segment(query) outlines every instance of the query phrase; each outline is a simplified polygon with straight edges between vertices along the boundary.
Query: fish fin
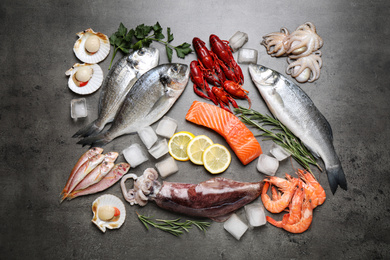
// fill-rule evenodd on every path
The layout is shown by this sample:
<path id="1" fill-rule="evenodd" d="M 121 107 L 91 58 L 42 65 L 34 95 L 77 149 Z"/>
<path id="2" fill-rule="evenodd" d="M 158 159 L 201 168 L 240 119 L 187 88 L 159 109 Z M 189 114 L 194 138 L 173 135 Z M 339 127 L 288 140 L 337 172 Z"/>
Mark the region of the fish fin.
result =
<path id="1" fill-rule="evenodd" d="M 305 144 L 305 146 L 311 153 L 315 158 L 315 159 L 319 159 L 320 158 L 320 154 L 319 156 L 318 152 L 314 151 L 314 149 L 313 149 L 309 146 Z"/>
<path id="2" fill-rule="evenodd" d="M 73 138 L 78 137 L 87 137 L 96 134 L 102 130 L 103 129 L 96 125 L 96 120 L 92 122 L 79 130 L 72 136 Z"/>
<path id="3" fill-rule="evenodd" d="M 344 172 L 340 164 L 339 166 L 328 168 L 326 168 L 327 175 L 328 177 L 328 181 L 332 192 L 334 195 L 336 191 L 337 189 L 339 185 L 342 189 L 347 190 L 347 183 Z"/>
<path id="4" fill-rule="evenodd" d="M 167 95 L 166 94 L 162 94 L 164 95 L 161 95 L 159 99 L 155 102 L 149 111 L 146 116 L 150 114 L 153 111 L 161 105 L 159 104 L 164 104 L 165 100 L 167 99 Z"/>
<path id="5" fill-rule="evenodd" d="M 107 132 L 100 134 L 84 138 L 77 142 L 77 144 L 81 144 L 82 146 L 89 145 L 92 147 L 101 147 L 107 144 L 113 140 L 114 139 L 109 136 L 108 132 Z"/>
<path id="6" fill-rule="evenodd" d="M 324 123 L 324 126 L 327 131 L 327 133 L 330 137 L 330 139 L 333 143 L 333 134 L 331 126 L 327 119 L 320 113 L 320 115 L 323 119 Z"/>

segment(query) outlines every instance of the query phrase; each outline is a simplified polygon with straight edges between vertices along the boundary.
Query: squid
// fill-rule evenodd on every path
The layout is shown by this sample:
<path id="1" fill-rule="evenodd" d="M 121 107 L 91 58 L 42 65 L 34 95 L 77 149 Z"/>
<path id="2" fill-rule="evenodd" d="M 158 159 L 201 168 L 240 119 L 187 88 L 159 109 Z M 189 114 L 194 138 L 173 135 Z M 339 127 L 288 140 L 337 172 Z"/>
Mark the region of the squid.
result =
<path id="1" fill-rule="evenodd" d="M 158 174 L 154 168 L 147 168 L 140 177 L 132 173 L 123 176 L 121 183 L 122 193 L 126 201 L 133 205 L 137 204 L 144 207 L 149 201 L 153 201 L 161 208 L 174 212 L 195 217 L 207 217 L 219 222 L 224 221 L 235 211 L 256 199 L 261 193 L 264 182 L 240 182 L 220 177 L 216 177 L 198 184 L 178 183 L 164 181 L 162 184 L 157 180 Z M 125 181 L 133 178 L 134 184 L 132 189 L 127 189 Z"/>

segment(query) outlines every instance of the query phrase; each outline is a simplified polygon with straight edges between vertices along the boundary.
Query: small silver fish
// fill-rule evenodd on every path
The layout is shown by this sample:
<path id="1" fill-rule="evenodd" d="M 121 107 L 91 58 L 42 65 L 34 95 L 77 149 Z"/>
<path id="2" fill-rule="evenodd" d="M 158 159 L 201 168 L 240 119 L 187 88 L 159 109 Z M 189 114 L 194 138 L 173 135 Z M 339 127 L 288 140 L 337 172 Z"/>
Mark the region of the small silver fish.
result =
<path id="1" fill-rule="evenodd" d="M 272 114 L 302 141 L 309 150 L 317 157 L 321 157 L 325 165 L 329 184 L 333 195 L 339 186 L 347 191 L 347 182 L 339 159 L 335 151 L 333 144 L 333 138 L 331 126 L 326 119 L 316 107 L 307 94 L 297 85 L 279 73 L 261 65 L 250 64 L 249 69 L 251 77 Z"/>
<path id="2" fill-rule="evenodd" d="M 98 106 L 98 117 L 97 119 L 81 129 L 72 136 L 75 137 L 87 137 L 99 133 L 104 127 L 108 123 L 112 122 L 117 112 L 120 108 L 126 96 L 137 80 L 139 78 L 147 71 L 157 66 L 159 59 L 159 51 L 154 48 L 141 48 L 118 60 L 109 72 L 103 84 Z"/>
<path id="3" fill-rule="evenodd" d="M 159 120 L 173 105 L 185 89 L 189 79 L 189 69 L 187 65 L 183 64 L 172 64 L 170 63 L 157 66 L 147 72 L 136 82 L 127 95 L 121 107 L 116 116 L 110 129 L 103 133 L 80 140 L 77 144 L 96 146 L 102 146 L 108 143 L 118 136 L 134 133 L 143 127 L 148 126 Z"/>

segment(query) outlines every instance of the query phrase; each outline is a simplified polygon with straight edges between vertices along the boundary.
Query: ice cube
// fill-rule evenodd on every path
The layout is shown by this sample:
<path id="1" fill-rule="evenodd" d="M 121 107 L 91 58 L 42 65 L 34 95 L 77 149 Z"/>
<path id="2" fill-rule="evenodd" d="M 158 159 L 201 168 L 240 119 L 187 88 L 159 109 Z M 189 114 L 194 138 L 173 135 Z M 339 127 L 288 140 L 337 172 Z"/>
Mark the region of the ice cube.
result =
<path id="1" fill-rule="evenodd" d="M 270 152 L 278 161 L 281 161 L 289 157 L 291 154 L 283 148 L 275 143 L 273 143 L 271 147 Z"/>
<path id="2" fill-rule="evenodd" d="M 257 165 L 257 170 L 262 173 L 267 175 L 274 176 L 279 166 L 279 161 L 275 158 L 271 156 L 265 154 L 261 154 L 259 157 Z"/>
<path id="3" fill-rule="evenodd" d="M 165 178 L 169 176 L 178 171 L 178 167 L 176 162 L 172 157 L 168 157 L 168 158 L 157 163 L 155 165 L 159 173 L 162 178 Z"/>
<path id="4" fill-rule="evenodd" d="M 152 127 L 148 126 L 141 129 L 137 132 L 140 138 L 148 150 L 149 149 L 150 149 L 154 143 L 158 140 L 158 138 L 155 132 Z"/>
<path id="5" fill-rule="evenodd" d="M 243 32 L 237 31 L 229 40 L 229 44 L 232 49 L 233 52 L 235 52 L 243 46 L 248 40 L 248 36 L 247 34 Z"/>
<path id="6" fill-rule="evenodd" d="M 234 212 L 231 217 L 224 223 L 224 229 L 226 230 L 238 240 L 240 240 L 241 236 L 247 231 L 248 227 Z"/>
<path id="7" fill-rule="evenodd" d="M 87 117 L 87 111 L 86 100 L 85 98 L 82 98 L 78 99 L 72 99 L 71 102 L 71 117 L 74 119 L 85 117 Z"/>
<path id="8" fill-rule="evenodd" d="M 156 159 L 158 159 L 167 153 L 168 153 L 168 144 L 166 139 L 161 139 L 163 140 L 158 141 L 148 150 L 151 155 Z"/>
<path id="9" fill-rule="evenodd" d="M 257 50 L 253 49 L 251 49 L 243 48 L 239 50 L 238 57 L 238 63 L 243 64 L 247 64 L 251 63 L 256 64 L 257 62 L 258 53 Z"/>
<path id="10" fill-rule="evenodd" d="M 131 168 L 134 168 L 146 161 L 148 160 L 148 159 L 141 147 L 138 143 L 134 143 L 127 148 L 123 150 L 123 154 L 127 162 L 130 164 Z"/>
<path id="11" fill-rule="evenodd" d="M 177 122 L 176 120 L 166 116 L 164 116 L 160 121 L 156 129 L 156 133 L 161 136 L 169 139 L 170 138 L 172 137 L 176 130 L 177 126 Z"/>
<path id="12" fill-rule="evenodd" d="M 251 203 L 253 204 L 249 204 L 244 207 L 245 209 L 246 216 L 248 220 L 250 225 L 253 227 L 256 227 L 267 224 L 266 223 L 266 219 L 263 206 L 259 203 Z"/>

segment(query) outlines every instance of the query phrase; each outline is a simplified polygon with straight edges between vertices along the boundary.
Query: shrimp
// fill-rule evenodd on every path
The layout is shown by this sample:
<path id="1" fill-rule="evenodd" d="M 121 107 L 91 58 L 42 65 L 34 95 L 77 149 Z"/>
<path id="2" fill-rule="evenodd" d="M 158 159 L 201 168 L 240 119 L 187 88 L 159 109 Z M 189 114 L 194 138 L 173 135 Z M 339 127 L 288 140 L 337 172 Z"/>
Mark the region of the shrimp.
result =
<path id="1" fill-rule="evenodd" d="M 305 195 L 304 200 L 302 206 L 302 215 L 298 222 L 294 224 L 290 224 L 286 223 L 282 225 L 283 229 L 289 232 L 294 233 L 302 233 L 307 230 L 310 226 L 312 222 L 313 214 L 313 209 L 309 193 L 305 189 Z"/>
<path id="2" fill-rule="evenodd" d="M 271 177 L 265 181 L 262 192 L 261 197 L 264 206 L 270 213 L 279 213 L 283 211 L 289 204 L 292 198 L 298 183 L 299 179 L 294 179 L 293 181 L 289 181 L 282 178 L 276 177 Z M 267 193 L 270 184 L 277 186 L 283 193 L 280 199 L 276 200 L 271 200 Z"/>
<path id="3" fill-rule="evenodd" d="M 309 172 L 300 169 L 299 168 L 297 173 L 300 178 L 304 181 L 304 187 L 310 194 L 310 198 L 312 202 L 313 209 L 318 206 L 323 204 L 326 199 L 326 196 L 325 191 L 321 185 L 318 182 Z"/>
<path id="4" fill-rule="evenodd" d="M 277 221 L 272 218 L 268 216 L 266 216 L 266 220 L 271 224 L 282 229 L 284 224 L 294 224 L 298 222 L 301 218 L 302 209 L 302 205 L 304 197 L 304 191 L 302 186 L 303 182 L 299 180 L 298 186 L 289 205 L 289 213 L 284 215 L 282 220 L 281 221 Z"/>

